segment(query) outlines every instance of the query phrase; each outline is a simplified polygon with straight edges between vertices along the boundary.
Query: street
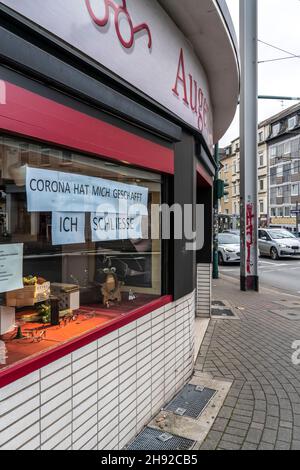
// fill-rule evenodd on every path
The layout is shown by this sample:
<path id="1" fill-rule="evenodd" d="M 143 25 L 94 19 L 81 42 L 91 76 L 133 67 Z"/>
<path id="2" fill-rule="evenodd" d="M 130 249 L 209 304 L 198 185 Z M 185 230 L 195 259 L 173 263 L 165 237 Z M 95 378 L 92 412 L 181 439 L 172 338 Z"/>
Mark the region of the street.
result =
<path id="1" fill-rule="evenodd" d="M 205 441 L 200 450 L 257 450 L 277 450 L 300 449 L 300 382 L 299 365 L 300 361 L 293 359 L 294 343 L 300 339 L 300 324 L 296 316 L 284 316 L 285 308 L 276 306 L 283 298 L 290 298 L 281 292 L 261 290 L 260 294 L 250 292 L 246 294 L 240 291 L 238 282 L 230 282 L 230 278 L 221 278 L 214 282 L 213 296 L 214 300 L 226 299 L 232 309 L 238 307 L 238 320 L 226 319 L 211 320 L 196 363 L 196 373 L 205 374 L 213 378 L 224 378 L 233 382 L 228 395 Z M 293 276 L 290 272 L 289 279 Z M 299 311 L 295 308 L 295 314 Z"/>
<path id="2" fill-rule="evenodd" d="M 300 257 L 295 258 L 283 258 L 277 261 L 273 261 L 268 258 L 260 258 L 259 263 L 259 269 L 260 283 L 264 285 L 265 287 L 276 288 L 291 294 L 298 295 L 300 294 Z M 220 272 L 225 275 L 230 277 L 239 278 L 240 274 L 240 266 L 231 264 L 224 266 L 220 266 Z"/>

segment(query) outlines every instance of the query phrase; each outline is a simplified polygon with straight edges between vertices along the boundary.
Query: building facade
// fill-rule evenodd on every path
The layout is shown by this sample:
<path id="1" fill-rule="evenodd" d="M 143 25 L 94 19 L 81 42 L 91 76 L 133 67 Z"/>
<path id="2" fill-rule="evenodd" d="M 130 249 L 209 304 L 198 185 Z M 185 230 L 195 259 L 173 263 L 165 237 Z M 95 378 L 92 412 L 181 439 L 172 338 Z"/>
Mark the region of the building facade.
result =
<path id="1" fill-rule="evenodd" d="M 273 117 L 270 123 L 270 134 L 267 139 L 269 160 L 270 190 L 269 198 L 270 212 L 270 226 L 287 229 L 295 233 L 299 233 L 299 219 L 295 211 L 299 208 L 300 200 L 300 125 L 299 117 L 300 111 L 300 104 L 293 106 Z"/>
<path id="2" fill-rule="evenodd" d="M 231 144 L 222 151 L 221 160 L 222 167 L 220 173 L 220 177 L 225 183 L 225 190 L 228 194 L 220 201 L 220 216 L 227 218 L 227 224 L 226 228 L 230 228 L 235 229 L 239 227 L 240 213 L 240 139 L 238 138 L 231 142 Z M 269 203 L 268 194 L 268 146 L 267 141 L 269 134 L 269 120 L 259 123 L 258 136 L 258 153 L 257 157 L 258 161 L 258 211 L 259 223 L 261 227 L 265 227 L 268 223 L 268 207 Z"/>
<path id="3" fill-rule="evenodd" d="M 195 310 L 200 315 L 210 314 L 212 246 L 212 190 L 216 164 L 213 157 L 213 146 L 226 132 L 236 111 L 239 87 L 238 54 L 231 20 L 224 1 L 183 2 L 127 0 L 122 2 L 87 0 L 57 0 L 46 3 L 42 0 L 4 0 L 0 7 L 4 20 L 0 33 L 0 122 L 1 188 L 0 243 L 3 274 L 0 279 L 0 365 L 1 449 L 122 449 L 180 389 L 193 373 Z M 188 229 L 178 240 L 172 233 L 163 237 L 162 217 L 155 218 L 151 208 L 162 205 L 191 208 L 193 228 L 197 226 L 196 205 L 201 208 L 201 226 L 206 228 L 197 241 Z"/>

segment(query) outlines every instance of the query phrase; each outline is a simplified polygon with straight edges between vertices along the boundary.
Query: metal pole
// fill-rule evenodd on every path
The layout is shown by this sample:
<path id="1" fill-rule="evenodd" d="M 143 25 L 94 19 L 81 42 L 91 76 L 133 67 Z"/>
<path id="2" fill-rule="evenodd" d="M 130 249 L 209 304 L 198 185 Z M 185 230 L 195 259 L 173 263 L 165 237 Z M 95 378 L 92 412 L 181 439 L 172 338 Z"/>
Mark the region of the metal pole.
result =
<path id="1" fill-rule="evenodd" d="M 214 195 L 214 199 L 213 228 L 213 279 L 219 279 L 218 250 L 218 237 L 219 227 L 218 220 L 219 204 L 219 200 L 216 193 L 216 185 L 218 180 L 219 174 L 219 148 L 218 143 L 215 146 L 215 161 L 217 165 L 217 169 L 215 177 Z"/>
<path id="2" fill-rule="evenodd" d="M 241 291 L 259 291 L 258 265 L 258 215 L 257 192 L 258 167 L 257 162 L 258 138 L 258 113 L 257 96 L 258 98 L 257 59 L 257 0 L 240 0 L 240 40 L 241 62 L 241 96 L 240 119 L 241 159 L 241 280 Z"/>

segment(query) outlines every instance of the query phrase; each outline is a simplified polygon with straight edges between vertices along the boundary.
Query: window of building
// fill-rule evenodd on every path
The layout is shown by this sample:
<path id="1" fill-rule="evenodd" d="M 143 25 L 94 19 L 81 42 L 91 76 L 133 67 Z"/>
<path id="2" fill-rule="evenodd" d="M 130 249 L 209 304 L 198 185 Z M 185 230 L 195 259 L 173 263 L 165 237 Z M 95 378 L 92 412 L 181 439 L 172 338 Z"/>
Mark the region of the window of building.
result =
<path id="1" fill-rule="evenodd" d="M 278 187 L 277 190 L 277 197 L 283 197 L 283 187 L 281 186 L 282 187 Z"/>
<path id="2" fill-rule="evenodd" d="M 264 212 L 264 201 L 262 200 L 261 199 L 259 203 L 260 209 L 260 213 L 263 214 Z"/>
<path id="3" fill-rule="evenodd" d="M 282 143 L 281 145 L 280 143 L 277 147 L 277 157 L 279 158 L 283 157 L 284 153 L 284 144 Z"/>
<path id="4" fill-rule="evenodd" d="M 271 187 L 270 190 L 270 204 L 272 205 L 276 205 L 277 197 L 277 187 Z"/>
<path id="5" fill-rule="evenodd" d="M 151 205 L 161 203 L 161 176 L 156 174 L 42 145 L 30 143 L 16 139 L 4 137 L 0 139 L 0 238 L 2 273 L 0 280 L 0 333 L 8 352 L 6 367 L 29 356 L 57 346 L 96 328 L 101 327 L 160 297 L 162 293 L 162 259 L 159 220 L 152 220 Z M 151 240 L 152 229 L 159 235 Z"/>
<path id="6" fill-rule="evenodd" d="M 259 143 L 263 142 L 264 138 L 264 134 L 262 130 L 260 133 L 259 131 L 258 137 Z"/>
<path id="7" fill-rule="evenodd" d="M 263 191 L 264 189 L 264 179 L 260 179 L 259 182 L 259 187 L 260 191 Z"/>
<path id="8" fill-rule="evenodd" d="M 291 190 L 291 195 L 294 196 L 298 196 L 299 194 L 299 184 L 293 184 Z"/>
<path id="9" fill-rule="evenodd" d="M 224 166 L 224 172 L 227 173 L 228 171 L 228 163 L 225 163 Z"/>
<path id="10" fill-rule="evenodd" d="M 276 157 L 277 155 L 277 148 L 276 146 L 272 146 L 270 149 L 270 156 L 272 157 Z"/>
<path id="11" fill-rule="evenodd" d="M 285 207 L 285 217 L 290 217 L 291 211 L 290 212 L 290 207 Z"/>
<path id="12" fill-rule="evenodd" d="M 270 185 L 275 185 L 277 181 L 277 168 L 275 167 L 271 167 L 270 170 Z"/>
<path id="13" fill-rule="evenodd" d="M 272 127 L 272 135 L 273 137 L 278 135 L 280 131 L 281 125 L 280 123 L 276 123 L 278 124 L 274 124 Z"/>
<path id="14" fill-rule="evenodd" d="M 277 168 L 277 177 L 282 177 L 283 175 L 283 165 L 279 165 Z"/>
<path id="15" fill-rule="evenodd" d="M 292 162 L 292 166 L 291 170 L 292 174 L 296 174 L 300 173 L 300 160 L 297 160 Z"/>
<path id="16" fill-rule="evenodd" d="M 279 217 L 283 217 L 284 215 L 284 211 L 283 207 L 281 207 L 277 209 L 278 218 Z"/>
<path id="17" fill-rule="evenodd" d="M 292 140 L 291 141 L 291 152 L 293 157 L 298 156 L 300 148 L 300 138 L 298 137 Z"/>
<path id="18" fill-rule="evenodd" d="M 290 142 L 286 142 L 284 145 L 284 154 L 286 155 L 291 153 L 291 142 L 289 141 Z"/>
<path id="19" fill-rule="evenodd" d="M 288 119 L 288 130 L 290 130 L 294 129 L 297 123 L 297 116 L 294 116 Z"/>
<path id="20" fill-rule="evenodd" d="M 259 166 L 262 167 L 264 166 L 264 155 L 265 154 L 261 153 L 259 155 Z"/>
<path id="21" fill-rule="evenodd" d="M 271 208 L 271 215 L 272 217 L 276 217 L 276 208 Z"/>

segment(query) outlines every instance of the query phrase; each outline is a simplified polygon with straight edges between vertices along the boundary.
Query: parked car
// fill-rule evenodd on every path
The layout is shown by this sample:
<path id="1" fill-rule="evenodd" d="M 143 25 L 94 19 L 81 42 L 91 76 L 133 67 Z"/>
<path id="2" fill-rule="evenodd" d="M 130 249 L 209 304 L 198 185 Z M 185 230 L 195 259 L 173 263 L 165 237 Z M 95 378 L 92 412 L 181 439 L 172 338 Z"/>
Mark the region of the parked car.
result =
<path id="1" fill-rule="evenodd" d="M 227 229 L 229 230 L 225 230 L 221 233 L 227 233 L 235 235 L 240 237 L 240 230 L 238 229 Z"/>
<path id="2" fill-rule="evenodd" d="M 240 263 L 240 237 L 234 234 L 230 233 L 220 233 L 218 236 L 218 252 L 219 264 L 223 265 L 227 263 Z"/>
<path id="3" fill-rule="evenodd" d="M 282 257 L 289 256 L 295 256 L 300 255 L 300 241 L 290 232 L 286 230 L 282 229 L 259 229 L 259 246 L 260 252 L 262 256 L 270 256 L 272 260 L 277 260 Z"/>

